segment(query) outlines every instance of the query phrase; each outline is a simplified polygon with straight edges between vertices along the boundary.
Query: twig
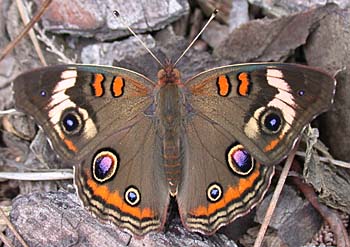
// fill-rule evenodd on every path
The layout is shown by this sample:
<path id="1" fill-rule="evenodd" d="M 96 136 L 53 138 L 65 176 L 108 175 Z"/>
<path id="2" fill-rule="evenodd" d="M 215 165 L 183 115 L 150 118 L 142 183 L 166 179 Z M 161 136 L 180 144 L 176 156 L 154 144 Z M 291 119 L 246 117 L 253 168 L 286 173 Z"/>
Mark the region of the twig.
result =
<path id="1" fill-rule="evenodd" d="M 25 180 L 23 181 L 39 181 L 56 180 L 60 180 L 73 179 L 73 175 L 72 170 L 66 169 L 62 169 L 62 170 L 55 172 L 50 171 L 48 172 L 0 172 L 0 179 Z"/>
<path id="2" fill-rule="evenodd" d="M 50 39 L 45 33 L 46 32 L 45 30 L 40 28 L 36 25 L 34 28 L 38 34 L 38 36 L 37 38 L 41 41 L 47 46 L 46 50 L 49 52 L 58 56 L 58 61 L 65 64 L 72 64 L 76 63 L 77 58 L 76 56 L 72 59 L 68 58 L 64 53 L 64 47 L 62 44 L 60 48 L 57 48 L 55 44 L 54 43 L 54 37 Z"/>
<path id="3" fill-rule="evenodd" d="M 8 109 L 6 110 L 1 110 L 0 112 L 0 116 L 3 116 L 11 114 L 15 114 L 17 112 L 16 109 Z"/>
<path id="4" fill-rule="evenodd" d="M 264 218 L 264 220 L 261 226 L 254 244 L 254 247 L 259 247 L 262 245 L 263 239 L 267 230 L 269 224 L 271 220 L 273 213 L 275 209 L 280 195 L 287 177 L 297 149 L 299 143 L 299 139 L 297 143 L 289 155 L 285 163 L 284 167 L 282 171 L 270 203 Z"/>
<path id="5" fill-rule="evenodd" d="M 1 232 L 0 233 L 0 239 L 5 245 L 6 246 L 10 247 L 14 247 L 6 236 Z"/>
<path id="6" fill-rule="evenodd" d="M 40 61 L 45 66 L 47 66 L 47 63 L 44 57 L 38 41 L 34 32 L 33 29 L 30 29 L 28 33 L 33 44 Z M 16 0 L 17 6 L 23 23 L 26 24 L 29 22 L 29 18 L 27 13 L 26 13 L 24 5 L 22 0 Z"/>
<path id="7" fill-rule="evenodd" d="M 50 4 L 51 4 L 52 0 L 45 0 L 45 1 L 43 4 L 40 8 L 38 12 L 24 28 L 20 34 L 12 41 L 7 45 L 3 51 L 0 56 L 0 61 L 1 61 L 12 51 L 19 41 L 23 40 L 22 39 L 28 32 L 33 26 L 40 18 L 46 10 Z"/>
<path id="8" fill-rule="evenodd" d="M 17 231 L 14 226 L 8 219 L 3 210 L 0 207 L 0 217 L 3 218 L 3 219 L 8 227 L 13 233 L 15 236 L 20 242 L 23 246 L 28 247 L 29 247 L 26 243 L 22 237 Z"/>
<path id="9" fill-rule="evenodd" d="M 332 164 L 337 166 L 346 168 L 350 169 L 350 163 L 339 160 L 334 159 L 329 157 L 324 157 L 320 156 L 319 159 L 319 160 L 323 162 Z M 297 150 L 296 155 L 302 157 L 306 157 L 306 153 L 304 152 L 298 151 Z"/>

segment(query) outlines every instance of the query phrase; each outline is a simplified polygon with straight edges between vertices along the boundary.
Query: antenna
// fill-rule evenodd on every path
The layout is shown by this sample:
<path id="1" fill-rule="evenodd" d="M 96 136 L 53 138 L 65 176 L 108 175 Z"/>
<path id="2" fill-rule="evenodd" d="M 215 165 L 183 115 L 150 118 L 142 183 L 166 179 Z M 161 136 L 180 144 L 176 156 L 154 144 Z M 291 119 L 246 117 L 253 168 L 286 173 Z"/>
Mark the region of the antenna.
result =
<path id="1" fill-rule="evenodd" d="M 151 55 L 163 68 L 165 67 L 160 61 L 147 46 L 139 37 L 131 28 L 126 22 L 120 15 L 118 11 L 116 10 L 114 10 L 113 13 L 116 18 L 120 18 L 119 19 L 124 26 L 134 35 L 143 46 Z"/>
<path id="2" fill-rule="evenodd" d="M 174 68 L 176 65 L 187 52 L 190 49 L 200 36 L 209 24 L 215 17 L 217 14 L 219 10 L 217 9 L 215 9 L 212 13 L 209 19 L 202 29 L 201 30 L 189 45 L 176 61 L 174 64 Z"/>

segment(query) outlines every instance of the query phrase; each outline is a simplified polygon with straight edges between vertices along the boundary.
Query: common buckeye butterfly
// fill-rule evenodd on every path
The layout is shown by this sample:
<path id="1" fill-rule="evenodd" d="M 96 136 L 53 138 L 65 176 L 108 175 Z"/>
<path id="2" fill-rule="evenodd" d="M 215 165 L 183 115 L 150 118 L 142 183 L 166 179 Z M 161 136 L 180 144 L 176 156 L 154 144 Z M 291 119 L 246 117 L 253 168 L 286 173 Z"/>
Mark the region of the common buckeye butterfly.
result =
<path id="1" fill-rule="evenodd" d="M 24 73 L 16 78 L 13 86 L 16 108 L 32 116 L 47 134 L 54 149 L 63 160 L 75 165 L 74 179 L 80 198 L 85 206 L 97 216 L 137 235 L 143 235 L 151 231 L 160 230 L 164 225 L 170 197 L 176 197 L 181 219 L 187 229 L 211 235 L 220 227 L 247 213 L 262 199 L 270 184 L 275 165 L 288 155 L 304 127 L 315 117 L 329 108 L 332 102 L 335 89 L 335 79 L 320 70 L 301 65 L 281 63 L 254 63 L 223 66 L 202 72 L 183 83 L 179 71 L 170 63 L 166 63 L 158 73 L 158 81 L 154 82 L 141 74 L 124 68 L 92 65 L 61 65 L 42 68 Z"/>

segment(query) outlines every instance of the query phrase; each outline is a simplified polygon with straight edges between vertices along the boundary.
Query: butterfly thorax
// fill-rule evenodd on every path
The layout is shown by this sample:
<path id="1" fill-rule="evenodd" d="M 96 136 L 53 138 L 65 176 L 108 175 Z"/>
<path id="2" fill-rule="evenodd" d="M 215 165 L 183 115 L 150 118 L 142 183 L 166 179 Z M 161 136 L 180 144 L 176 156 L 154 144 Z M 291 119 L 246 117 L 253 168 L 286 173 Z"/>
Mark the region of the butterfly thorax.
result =
<path id="1" fill-rule="evenodd" d="M 182 151 L 181 124 L 184 111 L 182 101 L 183 96 L 182 91 L 179 71 L 170 66 L 167 66 L 158 72 L 158 82 L 159 90 L 157 96 L 157 115 L 159 118 L 159 134 L 162 144 L 163 165 L 165 170 L 165 174 L 170 187 L 170 194 L 174 196 L 177 194 L 178 184 L 181 178 L 182 173 L 181 158 L 182 160 L 181 149 Z"/>

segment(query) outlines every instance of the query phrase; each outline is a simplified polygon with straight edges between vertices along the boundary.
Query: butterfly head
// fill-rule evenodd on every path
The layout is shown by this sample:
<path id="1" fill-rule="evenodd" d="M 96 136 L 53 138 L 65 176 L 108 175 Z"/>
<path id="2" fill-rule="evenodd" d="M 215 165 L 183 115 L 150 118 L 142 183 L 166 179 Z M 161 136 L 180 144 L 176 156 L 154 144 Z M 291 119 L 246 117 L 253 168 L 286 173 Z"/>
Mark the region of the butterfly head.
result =
<path id="1" fill-rule="evenodd" d="M 167 62 L 164 67 L 160 70 L 159 71 L 157 75 L 158 79 L 158 84 L 161 86 L 163 86 L 167 84 L 179 84 L 181 83 L 180 78 L 181 77 L 180 74 L 179 70 L 175 68 L 173 64 L 169 62 Z"/>

